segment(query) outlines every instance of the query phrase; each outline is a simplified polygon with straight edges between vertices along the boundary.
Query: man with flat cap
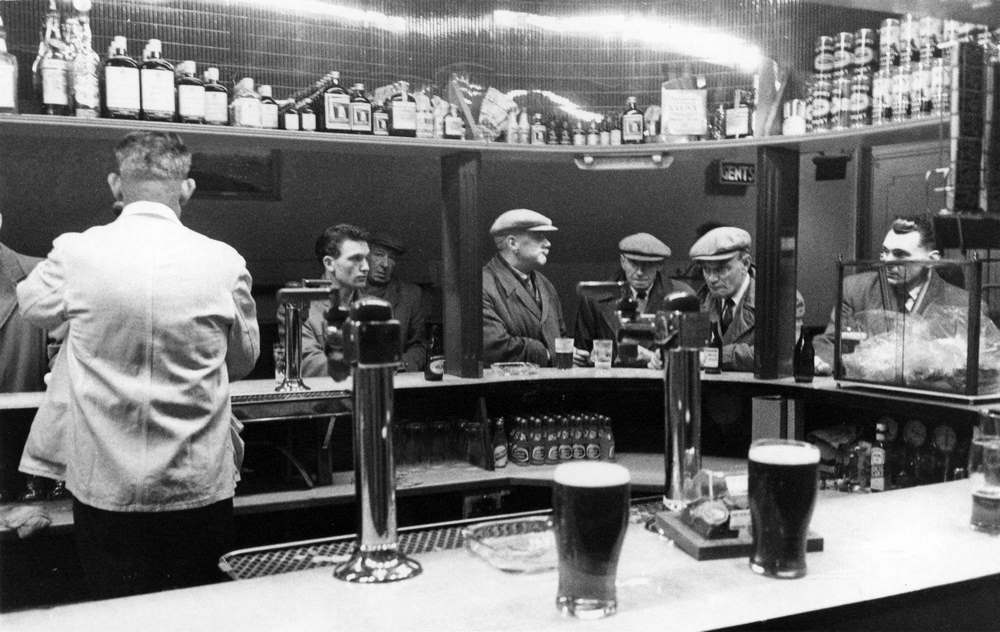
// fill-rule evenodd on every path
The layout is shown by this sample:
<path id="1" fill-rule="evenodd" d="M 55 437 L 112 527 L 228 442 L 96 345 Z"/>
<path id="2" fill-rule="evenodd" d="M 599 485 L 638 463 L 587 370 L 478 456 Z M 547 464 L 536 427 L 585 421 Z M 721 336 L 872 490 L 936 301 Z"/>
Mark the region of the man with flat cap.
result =
<path id="1" fill-rule="evenodd" d="M 647 233 L 637 233 L 624 237 L 618 244 L 620 270 L 615 280 L 627 282 L 628 297 L 637 305 L 637 314 L 653 314 L 659 309 L 665 296 L 672 292 L 683 291 L 694 294 L 690 287 L 683 283 L 666 278 L 662 272 L 663 262 L 672 255 L 670 248 L 655 236 Z M 638 345 L 635 354 L 617 350 L 617 337 L 620 325 L 616 312 L 622 295 L 616 292 L 610 292 L 603 296 L 582 298 L 578 308 L 575 323 L 575 364 L 586 364 L 595 339 L 610 339 L 616 342 L 615 363 L 623 366 L 654 367 L 659 366 L 659 360 L 652 350 Z"/>
<path id="2" fill-rule="evenodd" d="M 418 371 L 423 370 L 427 360 L 427 351 L 425 334 L 426 312 L 421 286 L 395 278 L 397 258 L 405 253 L 405 245 L 393 235 L 385 232 L 375 232 L 370 235 L 368 242 L 370 248 L 366 295 L 384 299 L 391 304 L 394 316 L 400 323 L 403 341 L 402 370 L 407 371 Z"/>
<path id="3" fill-rule="evenodd" d="M 483 354 L 485 364 L 516 361 L 532 362 L 542 366 L 549 366 L 554 353 L 554 342 L 565 330 L 561 305 L 554 286 L 539 270 L 545 265 L 551 244 L 546 235 L 556 229 L 549 218 L 535 211 L 527 209 L 514 209 L 502 213 L 489 229 L 498 253 L 482 268 Z"/>
<path id="4" fill-rule="evenodd" d="M 690 250 L 690 258 L 699 264 L 706 284 L 698 294 L 703 312 L 707 312 L 712 316 L 713 326 L 718 328 L 723 344 L 721 363 L 723 370 L 752 371 L 754 367 L 755 313 L 755 285 L 754 270 L 750 253 L 751 238 L 748 232 L 737 227 L 723 226 L 709 231 L 695 242 Z M 797 292 L 796 311 L 796 333 L 800 327 L 805 311 L 803 298 Z"/>

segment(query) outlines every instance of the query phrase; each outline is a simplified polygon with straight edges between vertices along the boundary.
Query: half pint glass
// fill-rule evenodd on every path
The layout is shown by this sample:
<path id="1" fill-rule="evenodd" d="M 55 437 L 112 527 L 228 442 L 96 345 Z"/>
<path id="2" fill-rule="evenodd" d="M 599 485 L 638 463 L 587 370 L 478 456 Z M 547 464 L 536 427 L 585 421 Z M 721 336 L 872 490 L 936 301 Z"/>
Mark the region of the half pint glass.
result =
<path id="1" fill-rule="evenodd" d="M 970 448 L 969 469 L 969 476 L 972 489 L 972 504 L 971 525 L 973 529 L 995 535 L 1000 533 L 1000 412 L 992 410 L 982 417 L 979 426 L 974 429 L 973 440 Z"/>
<path id="2" fill-rule="evenodd" d="M 562 613 L 584 619 L 595 619 L 613 614 L 617 607 L 615 582 L 618 560 L 628 523 L 630 480 L 629 471 L 620 465 L 597 462 L 578 462 L 559 465 L 555 470 L 553 494 L 554 522 L 559 564 L 559 578 L 556 605 Z"/>
<path id="3" fill-rule="evenodd" d="M 806 537 L 817 494 L 819 451 L 815 446 L 804 442 L 775 439 L 764 439 L 752 443 L 749 452 L 749 500 L 752 524 L 752 540 L 750 567 L 755 573 L 780 578 L 796 578 L 806 575 Z"/>

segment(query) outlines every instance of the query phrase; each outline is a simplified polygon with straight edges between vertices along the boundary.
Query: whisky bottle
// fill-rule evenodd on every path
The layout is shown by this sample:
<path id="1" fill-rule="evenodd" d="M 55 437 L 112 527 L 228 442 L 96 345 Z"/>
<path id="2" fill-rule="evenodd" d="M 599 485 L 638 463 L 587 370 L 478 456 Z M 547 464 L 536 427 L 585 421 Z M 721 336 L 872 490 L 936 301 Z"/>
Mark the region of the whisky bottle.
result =
<path id="1" fill-rule="evenodd" d="M 587 129 L 586 140 L 586 145 L 591 146 L 595 146 L 600 144 L 600 137 L 597 126 L 596 122 L 592 120 L 589 124 Z"/>
<path id="2" fill-rule="evenodd" d="M 516 144 L 530 144 L 531 128 L 527 111 L 522 109 L 518 117 Z"/>
<path id="3" fill-rule="evenodd" d="M 888 488 L 886 466 L 887 460 L 886 455 L 885 438 L 886 426 L 882 423 L 877 423 L 876 430 L 875 440 L 870 450 L 870 487 L 872 492 L 877 492 L 884 491 Z"/>
<path id="4" fill-rule="evenodd" d="M 722 341 L 717 318 L 713 318 L 710 324 L 710 338 L 707 345 L 700 350 L 700 360 L 701 368 L 708 374 L 717 374 L 721 373 L 722 350 Z"/>
<path id="5" fill-rule="evenodd" d="M 208 67 L 204 74 L 204 115 L 205 123 L 215 125 L 229 125 L 229 90 L 219 82 L 219 70 L 215 67 Z"/>
<path id="6" fill-rule="evenodd" d="M 17 98 L 18 68 L 16 57 L 7 52 L 6 39 L 6 34 L 3 24 L 2 18 L 0 18 L 0 114 L 16 114 L 18 110 Z"/>
<path id="7" fill-rule="evenodd" d="M 103 96 L 105 116 L 112 118 L 129 119 L 138 119 L 141 103 L 140 88 L 140 77 L 138 63 L 128 55 L 126 38 L 122 36 L 115 36 L 110 46 L 108 56 L 103 68 L 104 82 Z"/>
<path id="8" fill-rule="evenodd" d="M 542 117 L 541 113 L 535 113 L 532 118 L 532 122 L 530 128 L 530 144 L 546 144 L 547 134 L 547 129 Z"/>
<path id="9" fill-rule="evenodd" d="M 559 135 L 559 145 L 573 145 L 573 133 L 570 125 L 568 119 L 562 119 Z"/>
<path id="10" fill-rule="evenodd" d="M 398 81 L 398 87 L 399 91 L 389 99 L 389 129 L 390 135 L 397 136 L 416 137 L 416 124 L 417 114 L 415 97 L 409 93 L 409 83 L 405 81 Z"/>
<path id="11" fill-rule="evenodd" d="M 601 122 L 599 128 L 599 144 L 603 146 L 607 146 L 611 144 L 611 128 L 609 119 L 606 117 Z"/>
<path id="12" fill-rule="evenodd" d="M 172 64 L 162 58 L 162 45 L 160 39 L 150 39 L 147 45 L 143 62 L 140 68 L 141 102 L 141 117 L 146 120 L 171 121 L 175 118 L 175 106 L 174 69 Z"/>
<path id="13" fill-rule="evenodd" d="M 372 114 L 372 127 L 374 135 L 385 136 L 389 136 L 389 113 L 387 105 L 377 103 L 373 105 Z"/>
<path id="14" fill-rule="evenodd" d="M 548 126 L 546 141 L 546 144 L 557 145 L 560 143 L 559 136 L 560 138 L 559 122 L 553 118 Z"/>
<path id="15" fill-rule="evenodd" d="M 100 72 L 101 64 L 100 57 L 92 48 L 92 34 L 89 17 L 91 0 L 74 0 L 73 4 L 76 14 L 71 23 L 74 34 L 73 59 L 70 69 L 75 115 L 82 118 L 97 118 L 101 107 L 100 90 Z"/>
<path id="16" fill-rule="evenodd" d="M 285 130 L 296 131 L 301 130 L 301 119 L 299 111 L 297 108 L 297 103 L 290 103 L 283 108 L 279 113 L 280 127 Z"/>
<path id="17" fill-rule="evenodd" d="M 205 122 L 206 93 L 204 84 L 196 75 L 196 63 L 190 59 L 178 64 L 179 75 L 176 80 L 177 112 L 179 121 L 187 123 L 201 124 Z"/>
<path id="18" fill-rule="evenodd" d="M 335 132 L 351 132 L 351 121 L 349 113 L 350 94 L 340 85 L 340 72 L 333 71 L 331 85 L 322 93 L 322 131 Z"/>
<path id="19" fill-rule="evenodd" d="M 261 99 L 255 88 L 253 78 L 243 78 L 237 84 L 234 89 L 232 101 L 229 106 L 231 123 L 233 126 L 261 128 Z"/>
<path id="20" fill-rule="evenodd" d="M 460 140 L 465 138 L 465 124 L 455 105 L 451 103 L 449 113 L 444 119 L 444 138 Z"/>
<path id="21" fill-rule="evenodd" d="M 317 117 L 311 105 L 311 99 L 306 98 L 296 102 L 295 106 L 299 114 L 299 121 L 300 129 L 306 131 L 317 131 Z"/>
<path id="22" fill-rule="evenodd" d="M 750 106 L 751 102 L 751 91 L 747 90 L 737 89 L 734 92 L 733 107 L 725 109 L 725 135 L 729 138 L 741 138 L 753 135 L 752 128 L 752 124 L 753 112 Z"/>
<path id="23" fill-rule="evenodd" d="M 279 107 L 272 95 L 272 86 L 265 84 L 261 84 L 258 89 L 260 97 L 261 121 L 261 127 L 265 129 L 278 129 L 279 116 L 278 118 Z"/>
<path id="24" fill-rule="evenodd" d="M 616 114 L 610 117 L 610 131 L 609 144 L 614 146 L 621 145 L 623 141 L 622 139 L 621 116 Z"/>
<path id="25" fill-rule="evenodd" d="M 351 125 L 351 132 L 358 134 L 372 134 L 372 104 L 365 94 L 364 83 L 355 83 L 352 88 L 349 105 L 349 110 Z"/>
<path id="26" fill-rule="evenodd" d="M 66 55 L 67 47 L 60 34 L 60 15 L 56 0 L 50 0 L 39 44 L 39 51 L 32 67 L 34 81 L 43 114 L 62 115 L 71 115 L 69 71 Z"/>
<path id="27" fill-rule="evenodd" d="M 578 118 L 574 123 L 572 130 L 572 145 L 577 146 L 586 145 L 586 135 L 583 128 L 582 122 Z"/>
<path id="28" fill-rule="evenodd" d="M 429 89 L 425 87 L 424 89 L 414 95 L 417 111 L 416 118 L 416 137 L 427 139 L 434 137 L 434 121 L 432 101 Z"/>
<path id="29" fill-rule="evenodd" d="M 626 108 L 623 112 L 621 125 L 622 133 L 622 144 L 638 144 L 644 142 L 645 123 L 643 112 L 637 106 L 637 101 L 635 96 L 629 96 L 626 101 Z"/>

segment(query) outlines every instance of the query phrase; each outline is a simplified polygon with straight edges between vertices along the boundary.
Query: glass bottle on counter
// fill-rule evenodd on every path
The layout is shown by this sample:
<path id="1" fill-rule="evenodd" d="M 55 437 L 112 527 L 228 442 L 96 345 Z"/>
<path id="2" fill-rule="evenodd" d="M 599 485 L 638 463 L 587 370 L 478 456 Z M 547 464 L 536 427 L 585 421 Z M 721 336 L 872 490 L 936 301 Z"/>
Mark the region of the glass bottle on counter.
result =
<path id="1" fill-rule="evenodd" d="M 301 116 L 296 103 L 288 103 L 279 113 L 279 120 L 281 129 L 293 131 L 299 131 L 301 128 Z"/>
<path id="2" fill-rule="evenodd" d="M 219 70 L 215 67 L 208 67 L 204 74 L 204 92 L 205 102 L 204 107 L 205 123 L 215 125 L 229 125 L 228 109 L 229 105 L 229 90 L 219 82 Z"/>
<path id="3" fill-rule="evenodd" d="M 149 40 L 145 51 L 144 60 L 140 68 L 141 104 L 141 117 L 146 120 L 171 121 L 175 118 L 175 105 L 174 66 L 162 58 L 162 44 L 160 40 L 155 38 Z"/>
<path id="4" fill-rule="evenodd" d="M 609 119 L 606 116 L 599 125 L 599 144 L 603 146 L 607 146 L 611 145 L 611 127 Z"/>
<path id="5" fill-rule="evenodd" d="M 70 74 L 75 116 L 82 118 L 97 118 L 101 107 L 100 92 L 100 72 L 101 64 L 100 57 L 92 48 L 92 33 L 89 17 L 91 6 L 91 0 L 73 0 L 73 7 L 76 12 L 72 19 L 68 20 L 72 38 L 72 61 L 70 65 Z"/>
<path id="6" fill-rule="evenodd" d="M 365 96 L 365 88 L 363 83 L 355 83 L 352 87 L 349 105 L 349 112 L 351 123 L 351 131 L 356 134 L 362 134 L 369 135 L 373 133 L 372 110 L 372 106 L 371 101 Z"/>
<path id="7" fill-rule="evenodd" d="M 560 136 L 559 121 L 553 118 L 547 127 L 548 131 L 547 130 L 546 144 L 552 145 L 556 145 L 560 144 Z"/>
<path id="8" fill-rule="evenodd" d="M 311 105 L 311 99 L 307 98 L 295 103 L 295 108 L 298 112 L 300 129 L 304 131 L 317 131 L 317 117 Z"/>
<path id="9" fill-rule="evenodd" d="M 530 127 L 530 144 L 537 144 L 542 145 L 546 144 L 547 136 L 547 130 L 544 122 L 541 113 L 535 113 L 532 118 L 532 121 Z"/>
<path id="10" fill-rule="evenodd" d="M 502 416 L 496 418 L 493 422 L 493 432 L 492 439 L 493 459 L 494 469 L 506 467 L 508 460 L 508 441 L 504 418 Z"/>
<path id="11" fill-rule="evenodd" d="M 197 70 L 196 63 L 191 60 L 186 60 L 178 64 L 178 76 L 176 80 L 177 110 L 178 121 L 186 123 L 200 124 L 205 122 L 205 114 L 206 98 L 204 82 L 197 77 Z"/>
<path id="12" fill-rule="evenodd" d="M 531 128 L 527 110 L 523 110 L 519 113 L 517 121 L 516 142 L 518 144 L 530 144 Z"/>
<path id="13" fill-rule="evenodd" d="M 465 124 L 455 105 L 451 103 L 448 115 L 444 118 L 444 139 L 462 140 L 465 136 Z"/>
<path id="14" fill-rule="evenodd" d="M 430 327 L 430 334 L 428 342 L 428 355 L 427 362 L 424 369 L 424 376 L 427 381 L 441 381 L 443 378 L 445 363 L 442 338 L 440 325 L 435 324 Z"/>
<path id="15" fill-rule="evenodd" d="M 66 45 L 61 37 L 61 24 L 59 10 L 55 0 L 50 0 L 40 39 L 38 54 L 32 67 L 33 76 L 36 90 L 44 114 L 57 115 L 71 115 L 69 68 L 66 56 Z"/>
<path id="16" fill-rule="evenodd" d="M 702 348 L 700 352 L 700 358 L 701 368 L 708 374 L 721 374 L 722 345 L 722 339 L 719 333 L 719 327 L 717 319 L 712 319 L 710 326 L 710 337 L 707 346 Z"/>
<path id="17" fill-rule="evenodd" d="M 572 145 L 577 146 L 587 145 L 586 134 L 583 128 L 582 120 L 577 119 L 574 123 L 571 134 L 572 141 Z"/>
<path id="18" fill-rule="evenodd" d="M 568 120 L 564 118 L 561 122 L 559 133 L 559 145 L 573 145 L 573 131 Z"/>
<path id="19" fill-rule="evenodd" d="M 609 127 L 610 127 L 609 144 L 613 146 L 617 146 L 623 144 L 622 136 L 621 117 L 619 114 L 615 113 L 610 116 Z"/>
<path id="20" fill-rule="evenodd" d="M 395 136 L 416 137 L 417 111 L 416 98 L 409 92 L 409 81 L 398 81 L 398 91 L 388 101 L 389 119 L 389 134 Z"/>
<path id="21" fill-rule="evenodd" d="M 233 126 L 261 128 L 261 103 L 259 94 L 255 90 L 253 78 L 242 78 L 235 87 L 232 101 L 229 106 L 231 122 Z"/>
<path id="22" fill-rule="evenodd" d="M 340 73 L 334 70 L 331 74 L 331 85 L 322 93 L 320 113 L 321 117 L 321 130 L 329 132 L 351 132 L 351 122 L 349 110 L 350 104 L 350 94 L 340 83 Z"/>
<path id="23" fill-rule="evenodd" d="M 643 111 L 637 107 L 637 99 L 633 96 L 629 96 L 626 101 L 626 107 L 622 114 L 622 144 L 638 144 L 644 142 L 645 122 Z"/>
<path id="24" fill-rule="evenodd" d="M 815 370 L 815 352 L 813 344 L 813 337 L 815 329 L 803 325 L 800 329 L 800 334 L 794 350 L 793 367 L 794 380 L 799 383 L 809 383 L 813 381 Z"/>
<path id="25" fill-rule="evenodd" d="M 600 144 L 600 135 L 598 130 L 596 121 L 591 120 L 588 126 L 586 136 L 585 144 L 589 146 L 596 146 Z"/>
<path id="26" fill-rule="evenodd" d="M 375 103 L 372 109 L 372 134 L 380 136 L 389 136 L 389 114 L 387 106 L 380 103 Z"/>
<path id="27" fill-rule="evenodd" d="M 888 483 L 889 477 L 887 470 L 886 432 L 886 426 L 882 423 L 877 423 L 876 428 L 875 440 L 871 446 L 869 455 L 870 457 L 870 488 L 872 492 L 877 492 L 886 491 L 889 487 Z"/>
<path id="28" fill-rule="evenodd" d="M 7 51 L 6 38 L 2 17 L 0 17 L 0 114 L 16 114 L 18 110 L 17 96 L 18 74 L 18 67 L 16 57 Z"/>
<path id="29" fill-rule="evenodd" d="M 127 39 L 123 36 L 115 36 L 110 46 L 108 57 L 104 64 L 103 72 L 104 82 L 103 96 L 105 116 L 112 118 L 127 119 L 138 119 L 140 111 L 141 101 L 139 64 L 129 56 L 127 50 Z"/>
<path id="30" fill-rule="evenodd" d="M 279 107 L 276 100 L 273 98 L 272 87 L 267 84 L 263 84 L 258 87 L 258 92 L 260 96 L 261 112 L 261 127 L 265 129 L 278 129 L 279 119 Z"/>
<path id="31" fill-rule="evenodd" d="M 515 465 L 522 466 L 530 465 L 530 451 L 528 434 L 527 421 L 523 416 L 517 416 L 514 420 L 514 426 L 509 429 L 508 454 L 508 460 Z"/>
<path id="32" fill-rule="evenodd" d="M 746 95 L 751 91 L 739 89 L 735 89 L 734 94 L 733 105 L 725 110 L 725 134 L 727 138 L 741 138 L 753 135 L 752 126 L 753 113 Z"/>

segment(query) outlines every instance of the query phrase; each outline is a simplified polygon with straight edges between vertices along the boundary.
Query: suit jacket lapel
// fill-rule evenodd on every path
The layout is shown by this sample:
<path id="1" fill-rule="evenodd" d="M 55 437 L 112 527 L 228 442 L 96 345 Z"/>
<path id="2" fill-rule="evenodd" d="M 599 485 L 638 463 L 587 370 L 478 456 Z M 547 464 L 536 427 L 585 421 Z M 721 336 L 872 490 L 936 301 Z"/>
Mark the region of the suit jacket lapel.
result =
<path id="1" fill-rule="evenodd" d="M 753 326 L 755 320 L 755 316 L 749 317 L 755 313 L 755 279 L 751 278 L 750 283 L 739 305 L 737 305 L 733 315 L 733 319 L 724 337 L 730 341 L 735 341 L 747 333 Z"/>
<path id="2" fill-rule="evenodd" d="M 513 271 L 509 269 L 506 263 L 498 259 L 494 259 L 491 263 L 494 267 L 497 277 L 504 289 L 505 293 L 509 296 L 514 295 L 524 305 L 525 309 L 541 321 L 542 316 L 542 312 L 534 298 L 515 275 Z"/>

